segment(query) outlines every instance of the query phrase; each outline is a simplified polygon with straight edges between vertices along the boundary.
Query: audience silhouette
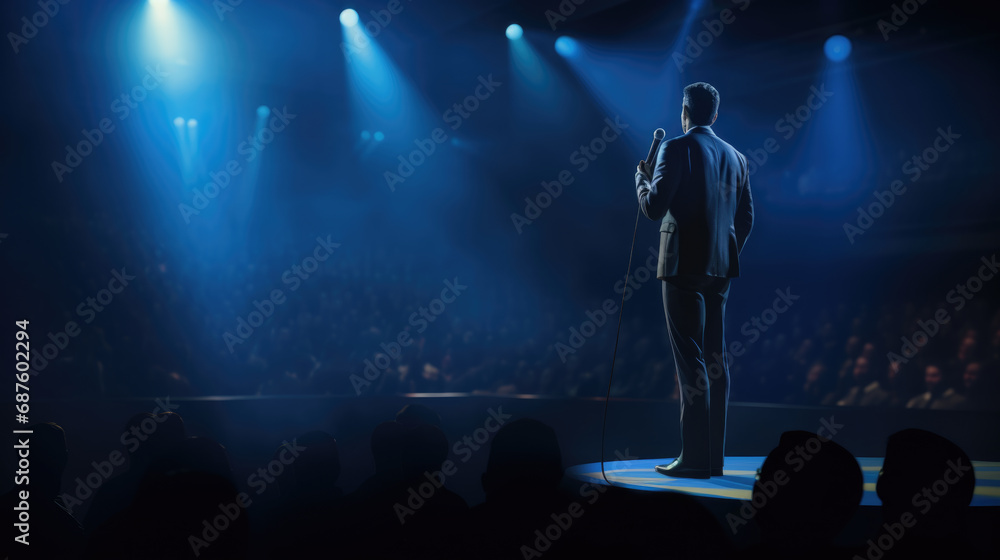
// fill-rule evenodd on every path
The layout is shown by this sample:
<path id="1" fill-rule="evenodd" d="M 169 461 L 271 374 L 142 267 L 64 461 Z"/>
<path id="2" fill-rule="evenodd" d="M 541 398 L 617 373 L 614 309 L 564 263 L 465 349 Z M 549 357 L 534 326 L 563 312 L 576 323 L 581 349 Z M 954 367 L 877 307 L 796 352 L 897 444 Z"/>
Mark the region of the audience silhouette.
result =
<path id="1" fill-rule="evenodd" d="M 122 473 L 117 473 L 97 488 L 84 522 L 85 529 L 90 533 L 113 515 L 122 511 L 129 505 L 147 468 L 154 462 L 163 458 L 165 453 L 185 437 L 185 426 L 181 416 L 173 412 L 164 412 L 156 414 L 145 412 L 130 417 L 119 440 L 126 446 L 127 463 Z"/>
<path id="2" fill-rule="evenodd" d="M 186 436 L 184 420 L 176 413 L 138 414 L 130 418 L 120 440 L 126 445 L 128 464 L 99 488 L 87 513 L 86 533 L 59 497 L 61 480 L 69 458 L 63 428 L 51 423 L 31 426 L 30 548 L 16 543 L 19 527 L 9 523 L 2 557 L 104 560 L 395 558 L 546 558 L 783 558 L 892 560 L 896 558 L 981 558 L 992 545 L 970 544 L 990 519 L 969 508 L 977 480 L 969 457 L 953 442 L 925 430 L 909 429 L 890 435 L 877 487 L 883 521 L 878 529 L 862 538 L 858 510 L 864 492 L 862 470 L 853 455 L 837 443 L 805 431 L 785 431 L 758 471 L 750 502 L 742 503 L 740 524 L 757 527 L 742 534 L 751 541 L 737 546 L 717 506 L 680 492 L 647 492 L 563 478 L 562 452 L 554 429 L 530 417 L 506 421 L 492 436 L 481 481 L 486 500 L 472 508 L 449 487 L 457 462 L 449 459 L 449 445 L 439 414 L 424 405 L 410 404 L 372 430 L 370 444 L 374 472 L 352 492 L 344 494 L 339 487 L 342 451 L 333 435 L 316 429 L 282 442 L 270 458 L 266 488 L 238 484 L 226 448 L 212 438 Z M 3 495 L 3 502 L 16 516 L 21 500 L 18 487 Z M 257 496 L 272 487 L 267 499 Z"/>
<path id="3" fill-rule="evenodd" d="M 882 502 L 883 525 L 881 531 L 869 541 L 868 549 L 885 551 L 885 559 L 922 557 L 955 558 L 978 558 L 978 552 L 964 544 L 967 537 L 965 531 L 970 515 L 970 506 L 976 483 L 976 477 L 970 458 L 960 447 L 943 437 L 928 431 L 917 429 L 907 429 L 891 435 L 888 439 L 885 458 L 877 483 L 876 490 Z"/>
<path id="4" fill-rule="evenodd" d="M 862 470 L 851 453 L 833 441 L 805 431 L 790 431 L 782 434 L 778 446 L 768 454 L 756 477 L 751 504 L 755 510 L 754 517 L 760 529 L 763 543 L 748 552 L 749 558 L 842 558 L 849 551 L 834 544 L 834 540 L 843 530 L 858 509 L 863 493 L 863 481 Z"/>

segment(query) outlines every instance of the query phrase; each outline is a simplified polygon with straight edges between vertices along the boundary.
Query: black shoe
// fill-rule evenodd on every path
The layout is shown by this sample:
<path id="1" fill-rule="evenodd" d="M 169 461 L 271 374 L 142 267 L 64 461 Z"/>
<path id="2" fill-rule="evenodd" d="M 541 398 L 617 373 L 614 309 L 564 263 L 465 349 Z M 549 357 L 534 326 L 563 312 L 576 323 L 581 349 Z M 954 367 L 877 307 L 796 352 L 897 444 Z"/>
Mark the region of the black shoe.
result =
<path id="1" fill-rule="evenodd" d="M 678 478 L 709 479 L 711 475 L 709 468 L 692 468 L 682 464 L 680 460 L 676 460 L 667 465 L 659 465 L 655 467 L 655 471 L 666 476 Z"/>
<path id="2" fill-rule="evenodd" d="M 723 476 L 723 470 L 720 466 L 719 468 L 712 468 L 710 471 L 711 476 L 715 477 L 716 476 Z"/>

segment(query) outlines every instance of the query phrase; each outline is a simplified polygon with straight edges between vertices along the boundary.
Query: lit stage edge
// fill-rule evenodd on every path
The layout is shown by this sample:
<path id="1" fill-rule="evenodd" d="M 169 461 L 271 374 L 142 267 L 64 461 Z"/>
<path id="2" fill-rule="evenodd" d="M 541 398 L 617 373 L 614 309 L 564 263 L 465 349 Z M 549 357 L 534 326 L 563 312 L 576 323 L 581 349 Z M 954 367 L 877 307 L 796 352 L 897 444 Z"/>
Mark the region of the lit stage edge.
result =
<path id="1" fill-rule="evenodd" d="M 672 478 L 654 472 L 655 465 L 670 463 L 674 458 L 633 460 L 629 461 L 609 461 L 605 463 L 605 472 L 609 481 L 615 486 L 648 491 L 671 491 L 704 497 L 743 500 L 750 500 L 756 472 L 765 459 L 761 456 L 748 457 L 726 457 L 723 476 L 701 479 Z M 971 506 L 1000 506 L 1000 462 L 971 461 L 977 481 Z M 880 506 L 881 502 L 876 493 L 876 481 L 884 458 L 862 457 L 857 460 L 862 469 L 864 481 L 864 493 L 861 506 Z M 602 476 L 600 463 L 590 463 L 571 467 L 566 472 L 567 476 L 585 482 L 603 485 L 607 484 Z"/>

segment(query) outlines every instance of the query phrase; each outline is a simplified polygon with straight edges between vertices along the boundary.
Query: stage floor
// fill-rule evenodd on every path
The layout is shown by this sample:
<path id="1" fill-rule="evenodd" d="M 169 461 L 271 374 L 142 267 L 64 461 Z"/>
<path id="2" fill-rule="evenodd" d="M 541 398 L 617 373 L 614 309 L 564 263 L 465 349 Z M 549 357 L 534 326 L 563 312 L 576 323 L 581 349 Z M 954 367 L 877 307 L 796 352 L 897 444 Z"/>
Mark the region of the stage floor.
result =
<path id="1" fill-rule="evenodd" d="M 707 497 L 740 500 L 750 500 L 756 471 L 764 461 L 764 456 L 750 457 L 726 457 L 723 476 L 709 479 L 695 479 L 673 478 L 658 474 L 653 469 L 657 465 L 670 463 L 674 458 L 651 459 L 624 461 L 609 461 L 605 463 L 605 472 L 612 485 L 648 491 L 672 491 Z M 1000 462 L 972 461 L 977 482 L 971 506 L 1000 506 Z M 875 490 L 876 480 L 883 461 L 881 457 L 863 457 L 857 459 L 863 471 L 865 493 L 861 501 L 861 506 L 880 506 L 880 501 Z M 602 476 L 600 463 L 589 463 L 568 468 L 565 474 L 577 480 L 603 485 L 607 484 Z"/>

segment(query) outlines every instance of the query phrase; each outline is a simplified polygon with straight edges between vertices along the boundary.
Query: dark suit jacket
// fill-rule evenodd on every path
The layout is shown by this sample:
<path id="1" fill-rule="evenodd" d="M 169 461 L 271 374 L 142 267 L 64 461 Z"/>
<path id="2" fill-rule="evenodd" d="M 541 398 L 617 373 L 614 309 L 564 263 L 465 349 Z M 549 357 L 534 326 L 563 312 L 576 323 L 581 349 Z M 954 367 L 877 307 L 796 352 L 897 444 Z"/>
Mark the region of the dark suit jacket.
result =
<path id="1" fill-rule="evenodd" d="M 649 219 L 661 221 L 660 246 L 657 277 L 662 280 L 681 275 L 696 275 L 732 278 L 739 276 L 739 255 L 751 230 L 753 221 L 753 206 L 746 158 L 729 144 L 722 140 L 707 126 L 693 127 L 684 135 L 662 142 L 657 153 L 652 180 L 637 170 L 636 187 L 641 210 Z"/>

